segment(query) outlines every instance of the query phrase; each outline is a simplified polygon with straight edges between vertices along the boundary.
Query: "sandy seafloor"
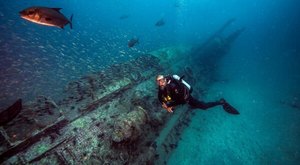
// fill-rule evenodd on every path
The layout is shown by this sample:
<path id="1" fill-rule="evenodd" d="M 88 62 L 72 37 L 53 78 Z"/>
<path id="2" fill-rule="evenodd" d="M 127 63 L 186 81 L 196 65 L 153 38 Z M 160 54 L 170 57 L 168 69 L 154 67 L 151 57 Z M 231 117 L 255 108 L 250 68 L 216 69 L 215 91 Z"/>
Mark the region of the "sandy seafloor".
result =
<path id="1" fill-rule="evenodd" d="M 224 60 L 222 65 L 219 70 L 220 76 L 220 80 L 211 86 L 205 100 L 208 101 L 224 97 L 242 113 L 238 116 L 228 115 L 220 106 L 207 111 L 198 110 L 189 127 L 185 129 L 178 144 L 178 148 L 171 154 L 168 164 L 173 165 L 206 164 L 299 164 L 300 160 L 300 108 L 296 108 L 289 105 L 299 101 L 299 88 L 297 84 L 299 77 L 296 70 L 298 60 L 288 61 L 288 57 L 294 57 L 285 52 L 281 55 L 274 56 L 267 55 L 261 58 L 255 57 L 252 61 L 248 55 L 247 63 L 240 64 L 241 59 L 234 53 Z"/>

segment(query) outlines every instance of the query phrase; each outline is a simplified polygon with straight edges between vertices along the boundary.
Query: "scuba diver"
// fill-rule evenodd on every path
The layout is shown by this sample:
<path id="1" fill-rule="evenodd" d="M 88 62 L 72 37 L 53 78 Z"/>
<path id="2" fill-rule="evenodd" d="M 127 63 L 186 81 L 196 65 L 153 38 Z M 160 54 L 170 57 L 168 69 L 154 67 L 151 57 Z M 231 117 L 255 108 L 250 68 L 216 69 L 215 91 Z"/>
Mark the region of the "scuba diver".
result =
<path id="1" fill-rule="evenodd" d="M 158 75 L 156 78 L 156 82 L 159 87 L 158 96 L 159 101 L 162 103 L 162 107 L 172 114 L 173 111 L 175 106 L 188 103 L 192 108 L 198 108 L 203 110 L 220 105 L 222 105 L 224 110 L 229 113 L 232 114 L 239 114 L 239 112 L 222 98 L 218 101 L 212 102 L 206 102 L 200 101 L 192 97 L 191 92 L 192 94 L 192 88 L 187 82 L 183 80 L 183 76 L 179 77 L 178 75 L 169 76 Z"/>

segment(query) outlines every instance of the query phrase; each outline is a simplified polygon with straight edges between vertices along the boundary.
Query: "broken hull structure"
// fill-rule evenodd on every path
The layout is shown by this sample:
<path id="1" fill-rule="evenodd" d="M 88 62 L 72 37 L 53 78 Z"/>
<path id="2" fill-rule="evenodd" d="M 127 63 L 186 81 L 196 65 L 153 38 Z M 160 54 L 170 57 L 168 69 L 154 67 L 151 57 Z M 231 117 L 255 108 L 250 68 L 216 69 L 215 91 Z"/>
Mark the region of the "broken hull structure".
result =
<path id="1" fill-rule="evenodd" d="M 162 110 L 156 96 L 156 85 L 154 79 L 155 75 L 168 70 L 160 65 L 160 59 L 152 55 L 143 55 L 135 60 L 125 63 L 111 66 L 104 71 L 86 76 L 76 81 L 69 83 L 65 90 L 64 98 L 56 103 L 52 100 L 44 96 L 39 96 L 34 100 L 23 105 L 23 109 L 17 117 L 5 125 L 1 127 L 1 143 L 0 158 L 1 162 L 16 164 L 44 164 L 48 163 L 55 164 L 69 164 L 86 163 L 103 164 L 107 163 L 116 164 L 143 164 L 147 162 L 153 162 L 158 157 L 156 151 L 157 145 L 155 142 L 166 122 L 171 116 Z"/>

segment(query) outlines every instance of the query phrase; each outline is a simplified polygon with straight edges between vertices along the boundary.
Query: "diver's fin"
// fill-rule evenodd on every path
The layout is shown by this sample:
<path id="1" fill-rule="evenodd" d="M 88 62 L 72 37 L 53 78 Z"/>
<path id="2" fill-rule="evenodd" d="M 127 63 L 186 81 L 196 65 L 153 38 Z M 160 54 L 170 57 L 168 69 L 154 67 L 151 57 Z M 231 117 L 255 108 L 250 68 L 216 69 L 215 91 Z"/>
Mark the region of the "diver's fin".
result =
<path id="1" fill-rule="evenodd" d="M 237 115 L 240 114 L 234 107 L 229 104 L 230 103 L 225 102 L 223 105 L 223 109 L 228 113 Z"/>

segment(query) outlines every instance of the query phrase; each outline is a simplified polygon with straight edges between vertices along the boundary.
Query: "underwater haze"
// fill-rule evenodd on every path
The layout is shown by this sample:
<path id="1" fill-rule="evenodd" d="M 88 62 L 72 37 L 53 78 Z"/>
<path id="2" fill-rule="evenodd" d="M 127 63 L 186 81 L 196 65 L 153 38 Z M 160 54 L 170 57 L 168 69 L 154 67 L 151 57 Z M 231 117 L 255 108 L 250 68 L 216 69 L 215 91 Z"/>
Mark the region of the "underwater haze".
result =
<path id="1" fill-rule="evenodd" d="M 171 165 L 210 164 L 300 164 L 300 158 L 300 31 L 300 1 L 295 0 L 163 0 L 35 0 L 19 1 L 15 0 L 0 0 L 0 110 L 4 110 L 21 97 L 25 103 L 42 94 L 55 100 L 62 98 L 61 94 L 68 82 L 76 80 L 85 75 L 101 71 L 107 66 L 131 60 L 155 50 L 169 46 L 178 45 L 199 45 L 211 35 L 228 20 L 234 18 L 235 22 L 231 25 L 230 30 L 243 27 L 246 29 L 233 44 L 230 51 L 218 66 L 218 79 L 210 87 L 204 100 L 214 100 L 221 97 L 225 98 L 237 108 L 241 114 L 237 116 L 231 116 L 222 112 L 221 108 L 214 108 L 208 111 L 202 111 L 198 110 L 190 125 L 183 133 L 177 147 L 171 155 L 167 163 Z M 61 12 L 68 18 L 73 14 L 73 30 L 68 24 L 63 29 L 35 24 L 20 18 L 19 11 L 32 6 L 41 6 L 61 8 Z M 131 38 L 138 38 L 139 42 L 130 49 L 127 44 Z M 156 22 L 162 18 L 166 23 L 162 26 L 155 26 Z"/>

